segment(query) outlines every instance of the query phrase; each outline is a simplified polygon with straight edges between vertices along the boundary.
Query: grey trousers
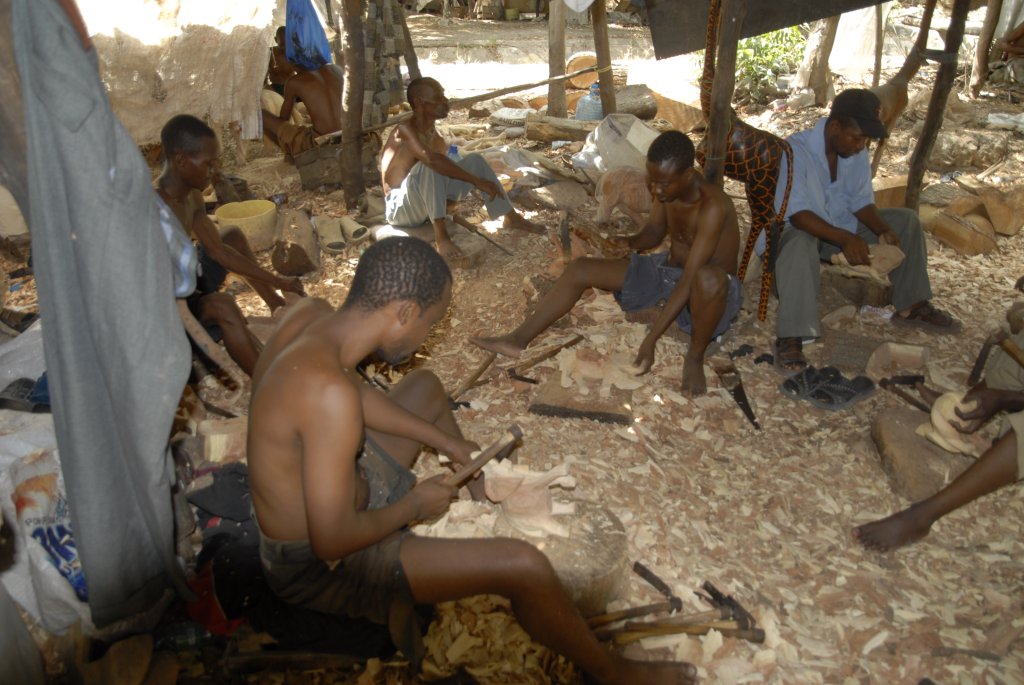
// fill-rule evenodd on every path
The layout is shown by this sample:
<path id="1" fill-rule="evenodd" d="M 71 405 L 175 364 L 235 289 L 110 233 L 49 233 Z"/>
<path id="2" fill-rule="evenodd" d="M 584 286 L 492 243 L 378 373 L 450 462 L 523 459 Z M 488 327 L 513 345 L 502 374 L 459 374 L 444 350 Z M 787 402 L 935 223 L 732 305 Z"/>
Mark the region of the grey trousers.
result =
<path id="1" fill-rule="evenodd" d="M 837 245 L 822 241 L 788 223 L 779 242 L 779 251 L 775 266 L 775 281 L 779 298 L 776 332 L 778 337 L 817 337 L 822 334 L 817 314 L 817 298 L 820 287 L 820 261 L 826 261 L 841 250 Z M 906 256 L 904 262 L 889 275 L 893 288 L 893 306 L 899 311 L 919 302 L 931 299 L 932 294 L 927 271 L 927 251 L 919 217 L 914 211 L 904 208 L 879 209 L 880 214 L 900 240 L 900 246 Z M 858 235 L 869 244 L 878 243 L 878 237 L 862 224 L 858 224 Z"/>
<path id="2" fill-rule="evenodd" d="M 461 200 L 468 196 L 476 187 L 470 183 L 449 177 L 432 170 L 421 162 L 417 162 L 403 181 L 400 187 L 389 192 L 386 198 L 385 218 L 388 223 L 395 226 L 414 226 L 445 217 L 447 202 Z M 485 206 L 491 219 L 503 216 L 513 209 L 493 170 L 480 154 L 470 154 L 459 161 L 458 165 L 470 174 L 493 182 L 501 191 L 491 199 L 485 199 Z"/>

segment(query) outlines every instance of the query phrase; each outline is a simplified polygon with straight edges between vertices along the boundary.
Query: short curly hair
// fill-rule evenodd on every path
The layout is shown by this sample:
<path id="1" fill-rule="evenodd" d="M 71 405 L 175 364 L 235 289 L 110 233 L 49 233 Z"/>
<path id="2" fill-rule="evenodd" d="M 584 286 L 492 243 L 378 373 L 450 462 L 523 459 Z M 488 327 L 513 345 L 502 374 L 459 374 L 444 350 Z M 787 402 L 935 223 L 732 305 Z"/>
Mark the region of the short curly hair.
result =
<path id="1" fill-rule="evenodd" d="M 375 311 L 395 301 L 407 300 L 415 302 L 423 311 L 442 299 L 446 286 L 453 280 L 447 264 L 431 245 L 421 239 L 410 237 L 390 237 L 376 243 L 365 251 L 360 260 L 343 308 L 358 308 L 368 311 Z"/>
<path id="2" fill-rule="evenodd" d="M 194 116 L 186 114 L 181 114 L 173 117 L 167 122 L 161 131 L 160 137 L 166 158 L 178 152 L 182 152 L 188 155 L 195 155 L 201 151 L 203 140 L 216 137 L 214 130 L 203 121 Z"/>
<path id="3" fill-rule="evenodd" d="M 661 164 L 665 162 L 672 162 L 676 171 L 683 171 L 693 166 L 695 155 L 694 145 L 688 136 L 679 131 L 672 130 L 664 132 L 657 136 L 651 144 L 647 153 L 647 160 L 655 164 Z"/>

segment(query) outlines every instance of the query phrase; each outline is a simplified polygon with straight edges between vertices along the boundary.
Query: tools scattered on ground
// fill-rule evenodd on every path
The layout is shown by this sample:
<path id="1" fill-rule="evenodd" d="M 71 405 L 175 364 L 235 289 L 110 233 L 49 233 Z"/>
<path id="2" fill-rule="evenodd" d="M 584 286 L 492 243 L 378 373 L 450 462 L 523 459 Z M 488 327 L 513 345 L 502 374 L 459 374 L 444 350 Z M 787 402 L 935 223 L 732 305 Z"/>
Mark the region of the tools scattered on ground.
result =
<path id="1" fill-rule="evenodd" d="M 730 363 L 713 363 L 712 366 L 722 384 L 734 399 L 754 428 L 760 431 L 761 427 L 755 416 L 747 397 L 738 371 L 734 364 Z"/>
<path id="2" fill-rule="evenodd" d="M 682 608 L 682 601 L 663 580 L 641 562 L 638 561 L 633 563 L 633 571 L 666 597 L 668 600 L 672 611 L 680 611 Z"/>
<path id="3" fill-rule="evenodd" d="M 600 640 L 613 642 L 617 646 L 624 646 L 649 637 L 678 634 L 703 635 L 715 629 L 726 637 L 735 637 L 762 644 L 765 639 L 765 632 L 757 626 L 754 616 L 734 598 L 721 592 L 707 580 L 696 594 L 714 607 L 710 610 L 687 614 L 678 614 L 645 622 L 627 621 L 634 618 L 677 611 L 682 608 L 681 600 L 672 593 L 671 589 L 639 562 L 634 565 L 634 570 L 668 597 L 668 601 L 589 617 L 588 624 L 591 628 L 601 628 L 594 633 Z M 622 621 L 626 622 L 621 628 L 609 629 L 604 627 Z"/>
<path id="4" fill-rule="evenodd" d="M 926 413 L 930 413 L 932 407 L 927 403 L 909 394 L 903 387 L 916 387 L 919 383 L 923 383 L 925 379 L 923 375 L 898 375 L 887 378 L 883 378 L 879 382 L 880 387 L 893 393 L 914 407 Z"/>

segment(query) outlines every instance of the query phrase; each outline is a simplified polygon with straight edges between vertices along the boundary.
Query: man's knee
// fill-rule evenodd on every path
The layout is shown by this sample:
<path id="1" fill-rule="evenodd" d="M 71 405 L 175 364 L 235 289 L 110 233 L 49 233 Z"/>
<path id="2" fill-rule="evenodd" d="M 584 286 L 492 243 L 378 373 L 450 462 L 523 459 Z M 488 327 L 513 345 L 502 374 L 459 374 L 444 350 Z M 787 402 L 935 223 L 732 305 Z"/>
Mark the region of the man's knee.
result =
<path id="1" fill-rule="evenodd" d="M 436 399 L 447 399 L 447 393 L 440 379 L 431 371 L 424 369 L 417 369 L 404 376 L 395 389 L 401 388 L 403 392 L 415 392 L 418 396 L 429 397 Z"/>
<path id="2" fill-rule="evenodd" d="M 697 301 L 707 301 L 722 297 L 727 293 L 729 277 L 725 270 L 716 265 L 704 265 L 698 269 L 693 282 L 693 293 L 692 300 Z"/>
<path id="3" fill-rule="evenodd" d="M 595 268 L 599 266 L 603 260 L 591 257 L 579 257 L 568 264 L 563 272 L 562 278 L 578 286 L 590 288 L 595 279 L 593 273 Z"/>
<path id="4" fill-rule="evenodd" d="M 201 299 L 198 319 L 205 322 L 213 321 L 223 327 L 234 325 L 246 325 L 245 318 L 232 296 L 226 293 L 213 293 L 205 296 Z"/>
<path id="5" fill-rule="evenodd" d="M 500 559 L 500 565 L 507 575 L 508 579 L 516 586 L 523 588 L 527 591 L 538 589 L 557 577 L 548 558 L 533 545 L 519 540 L 508 539 L 502 551 Z"/>

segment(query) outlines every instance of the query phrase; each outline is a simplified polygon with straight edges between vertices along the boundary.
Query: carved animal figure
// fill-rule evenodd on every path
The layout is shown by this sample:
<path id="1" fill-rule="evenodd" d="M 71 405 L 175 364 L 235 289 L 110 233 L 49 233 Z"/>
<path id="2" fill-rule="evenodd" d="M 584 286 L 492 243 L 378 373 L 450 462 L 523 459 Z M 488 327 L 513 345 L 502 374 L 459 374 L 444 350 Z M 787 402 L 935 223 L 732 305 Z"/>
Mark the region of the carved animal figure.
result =
<path id="1" fill-rule="evenodd" d="M 600 179 L 597 190 L 599 205 L 597 220 L 599 224 L 608 222 L 614 209 L 618 208 L 632 220 L 637 227 L 644 227 L 645 217 L 651 210 L 651 197 L 646 182 L 646 173 L 638 168 L 626 166 L 610 168 Z"/>
<path id="2" fill-rule="evenodd" d="M 738 270 L 738 277 L 742 281 L 756 242 L 761 232 L 765 232 L 765 264 L 770 266 L 772 245 L 771 227 L 778 219 L 773 207 L 783 153 L 789 161 L 786 188 L 780 214 L 784 218 L 792 182 L 792 152 L 788 143 L 777 136 L 749 125 L 739 119 L 734 110 L 730 109 L 731 126 L 727 138 L 724 169 L 724 175 L 744 183 L 751 214 L 751 227 Z M 722 0 L 711 0 L 703 72 L 701 82 L 701 105 L 706 120 L 710 120 L 711 94 L 715 73 L 714 60 Z M 765 321 L 772 280 L 772 270 L 766 266 L 763 271 L 757 319 Z M 705 164 L 705 137 L 697 151 L 698 162 Z"/>
<path id="3" fill-rule="evenodd" d="M 919 33 L 914 45 L 898 73 L 889 81 L 869 90 L 877 95 L 881 103 L 880 118 L 887 132 L 891 132 L 894 126 L 906 107 L 909 99 L 908 90 L 909 81 L 915 76 L 924 61 L 924 52 L 926 48 L 930 25 L 936 0 L 929 0 L 925 8 Z M 873 177 L 877 169 L 887 140 L 883 139 L 877 143 L 871 166 Z"/>

